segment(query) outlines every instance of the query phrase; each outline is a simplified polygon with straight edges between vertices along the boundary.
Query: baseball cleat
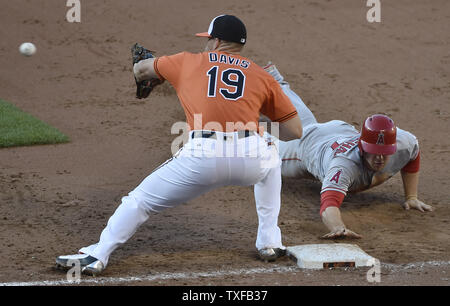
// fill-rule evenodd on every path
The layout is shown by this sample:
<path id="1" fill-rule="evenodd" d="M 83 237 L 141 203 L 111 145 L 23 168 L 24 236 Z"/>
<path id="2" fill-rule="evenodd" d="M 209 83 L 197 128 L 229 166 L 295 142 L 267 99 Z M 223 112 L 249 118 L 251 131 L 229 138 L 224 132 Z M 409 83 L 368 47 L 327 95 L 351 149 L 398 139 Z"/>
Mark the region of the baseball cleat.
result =
<path id="1" fill-rule="evenodd" d="M 95 261 L 88 265 L 83 268 L 82 269 L 82 273 L 85 274 L 93 276 L 97 276 L 96 275 L 101 273 L 104 269 L 104 266 L 102 262 L 98 260 Z"/>
<path id="2" fill-rule="evenodd" d="M 273 63 L 269 61 L 268 63 L 263 69 L 271 75 L 278 83 L 283 84 L 287 84 L 287 82 L 285 82 L 283 77 L 280 73 L 276 67 Z"/>
<path id="3" fill-rule="evenodd" d="M 264 248 L 259 250 L 258 249 L 258 254 L 261 260 L 262 260 L 265 262 L 272 262 L 276 260 L 276 259 L 285 255 L 286 253 L 286 249 L 284 248 Z"/>
<path id="4" fill-rule="evenodd" d="M 68 255 L 58 256 L 56 259 L 56 264 L 58 268 L 68 269 L 71 268 L 78 263 L 81 269 L 82 273 L 90 275 L 95 275 L 100 273 L 104 270 L 104 266 L 102 262 L 94 257 L 86 254 L 75 254 L 73 255 Z"/>

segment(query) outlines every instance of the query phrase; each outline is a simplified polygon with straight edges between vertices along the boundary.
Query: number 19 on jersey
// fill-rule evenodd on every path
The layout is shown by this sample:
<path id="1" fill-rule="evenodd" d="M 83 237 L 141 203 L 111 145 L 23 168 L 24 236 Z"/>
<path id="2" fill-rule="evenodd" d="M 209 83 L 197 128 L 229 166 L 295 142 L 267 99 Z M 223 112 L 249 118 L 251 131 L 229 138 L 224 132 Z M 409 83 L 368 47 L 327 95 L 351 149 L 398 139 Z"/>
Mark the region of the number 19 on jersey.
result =
<path id="1" fill-rule="evenodd" d="M 219 92 L 223 97 L 224 99 L 236 101 L 243 96 L 245 87 L 245 74 L 239 69 L 234 68 L 230 68 L 220 71 L 219 66 L 214 66 L 208 70 L 207 75 L 209 79 L 208 84 L 208 97 L 216 97 L 217 88 L 218 84 L 218 77 L 220 73 L 219 84 Z"/>

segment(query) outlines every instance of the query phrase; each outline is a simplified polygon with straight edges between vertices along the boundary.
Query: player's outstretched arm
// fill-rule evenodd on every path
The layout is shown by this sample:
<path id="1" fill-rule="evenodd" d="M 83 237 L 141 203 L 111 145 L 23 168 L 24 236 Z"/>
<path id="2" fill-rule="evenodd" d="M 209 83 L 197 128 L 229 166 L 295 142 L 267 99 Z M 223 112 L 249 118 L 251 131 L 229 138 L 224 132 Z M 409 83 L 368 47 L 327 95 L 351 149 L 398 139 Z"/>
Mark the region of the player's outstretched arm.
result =
<path id="1" fill-rule="evenodd" d="M 354 238 L 358 239 L 363 237 L 362 236 L 346 228 L 346 227 L 342 220 L 339 208 L 334 206 L 329 206 L 323 211 L 321 216 L 322 220 L 325 225 L 330 231 L 330 232 L 321 237 L 324 239 L 346 238 Z"/>
<path id="2" fill-rule="evenodd" d="M 407 210 L 412 209 L 410 208 L 416 209 L 422 212 L 433 211 L 433 207 L 424 203 L 418 199 L 418 195 L 419 171 L 413 173 L 405 171 L 401 171 L 402 180 L 405 194 L 405 202 L 402 203 L 402 206 Z"/>

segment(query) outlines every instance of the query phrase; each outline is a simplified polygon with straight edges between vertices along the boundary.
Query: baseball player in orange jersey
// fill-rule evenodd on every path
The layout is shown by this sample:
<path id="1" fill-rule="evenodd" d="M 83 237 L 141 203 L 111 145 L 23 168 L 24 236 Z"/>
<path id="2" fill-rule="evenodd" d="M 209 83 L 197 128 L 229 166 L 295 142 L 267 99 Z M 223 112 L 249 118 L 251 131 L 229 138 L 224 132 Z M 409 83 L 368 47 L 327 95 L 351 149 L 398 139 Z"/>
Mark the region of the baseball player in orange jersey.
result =
<path id="1" fill-rule="evenodd" d="M 279 82 L 285 94 L 289 97 L 299 113 L 303 127 L 303 135 L 301 139 L 285 142 L 279 141 L 279 151 L 282 162 L 282 177 L 313 177 L 322 182 L 320 214 L 325 225 L 331 231 L 322 238 L 334 238 L 343 237 L 360 238 L 360 235 L 346 228 L 342 220 L 339 209 L 347 192 L 358 192 L 372 188 L 384 182 L 400 171 L 401 173 L 405 195 L 405 200 L 402 204 L 405 209 L 413 208 L 423 212 L 432 211 L 433 207 L 424 203 L 418 199 L 418 191 L 420 156 L 418 141 L 414 135 L 395 126 L 393 121 L 388 117 L 380 114 L 369 116 L 364 122 L 361 133 L 351 125 L 342 121 L 335 120 L 319 124 L 312 113 L 306 106 L 298 95 L 293 92 L 273 63 L 264 68 Z"/>
<path id="2" fill-rule="evenodd" d="M 105 268 L 112 252 L 119 246 L 127 241 L 148 218 L 151 212 L 158 212 L 188 201 L 216 188 L 229 185 L 253 186 L 258 218 L 256 246 L 260 258 L 270 262 L 285 253 L 277 220 L 280 208 L 281 178 L 281 161 L 275 146 L 265 140 L 258 132 L 258 120 L 261 113 L 280 124 L 280 139 L 287 140 L 300 138 L 302 131 L 301 122 L 296 110 L 277 82 L 264 69 L 239 54 L 247 39 L 245 25 L 237 18 L 230 15 L 222 15 L 213 19 L 207 32 L 196 34 L 208 38 L 204 52 L 195 54 L 187 52 L 142 60 L 133 66 L 136 82 L 158 78 L 169 82 L 175 89 L 186 115 L 190 129 L 189 140 L 175 155 L 152 173 L 135 189 L 122 199 L 121 203 L 102 232 L 98 243 L 80 249 L 79 254 L 56 257 L 56 263 L 61 267 L 71 267 L 74 260 L 79 262 L 84 274 L 98 274 Z"/>

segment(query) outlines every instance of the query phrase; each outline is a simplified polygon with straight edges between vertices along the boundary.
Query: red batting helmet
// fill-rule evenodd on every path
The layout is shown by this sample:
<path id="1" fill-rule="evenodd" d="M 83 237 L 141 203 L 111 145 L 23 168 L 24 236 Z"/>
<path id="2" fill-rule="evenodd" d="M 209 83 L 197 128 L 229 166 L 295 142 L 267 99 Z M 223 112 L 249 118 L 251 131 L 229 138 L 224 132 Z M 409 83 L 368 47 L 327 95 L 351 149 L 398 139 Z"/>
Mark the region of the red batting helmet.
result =
<path id="1" fill-rule="evenodd" d="M 395 153 L 397 148 L 396 141 L 396 127 L 392 119 L 387 116 L 379 114 L 374 115 L 370 116 L 366 119 L 362 128 L 361 135 L 358 144 L 360 151 L 374 154 L 391 155 Z"/>

